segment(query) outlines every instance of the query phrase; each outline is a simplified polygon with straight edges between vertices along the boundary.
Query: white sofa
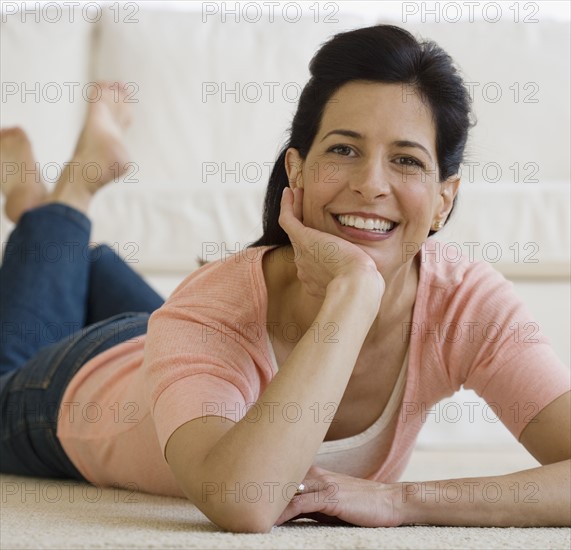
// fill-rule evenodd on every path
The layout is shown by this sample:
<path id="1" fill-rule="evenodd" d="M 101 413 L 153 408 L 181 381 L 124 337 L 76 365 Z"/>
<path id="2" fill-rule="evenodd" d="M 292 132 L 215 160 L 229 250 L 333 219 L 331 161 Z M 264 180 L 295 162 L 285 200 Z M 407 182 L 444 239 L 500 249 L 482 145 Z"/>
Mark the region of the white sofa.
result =
<path id="1" fill-rule="evenodd" d="M 278 14 L 272 24 L 265 15 L 257 23 L 201 13 L 144 9 L 144 2 L 120 5 L 107 3 L 94 10 L 48 8 L 33 12 L 4 13 L 1 32 L 2 126 L 21 125 L 30 133 L 45 178 L 51 186 L 73 149 L 87 107 L 83 95 L 97 78 L 127 82 L 132 93 L 134 121 L 126 136 L 134 160 L 126 178 L 102 191 L 92 205 L 93 241 L 110 243 L 165 296 L 197 265 L 197 259 L 218 260 L 261 235 L 261 206 L 268 174 L 295 108 L 295 101 L 308 76 L 307 64 L 320 43 L 336 32 L 382 21 L 338 11 L 330 23 L 322 12 L 317 23 L 308 3 L 297 3 L 305 12 L 295 24 Z M 479 122 L 470 141 L 457 213 L 441 237 L 451 254 L 472 247 L 514 283 L 563 360 L 569 365 L 570 174 L 569 169 L 569 34 L 567 24 L 545 21 L 534 24 L 499 22 L 422 23 L 414 20 L 403 25 L 414 33 L 436 40 L 457 59 L 474 91 L 474 108 Z M 437 415 L 429 420 L 419 439 L 419 448 L 519 448 L 504 428 L 483 419 L 452 421 Z M 478 400 L 471 392 L 462 392 L 452 399 L 458 403 Z M 11 225 L 2 219 L 2 242 L 6 241 Z"/>

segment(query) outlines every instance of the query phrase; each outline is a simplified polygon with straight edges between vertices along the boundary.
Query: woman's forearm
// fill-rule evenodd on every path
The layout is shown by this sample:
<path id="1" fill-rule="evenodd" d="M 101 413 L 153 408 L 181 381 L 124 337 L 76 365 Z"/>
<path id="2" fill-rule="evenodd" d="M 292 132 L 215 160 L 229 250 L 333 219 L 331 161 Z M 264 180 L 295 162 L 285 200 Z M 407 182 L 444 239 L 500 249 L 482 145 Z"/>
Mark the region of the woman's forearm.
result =
<path id="1" fill-rule="evenodd" d="M 248 487 L 252 495 L 256 492 L 262 496 L 250 502 L 232 497 L 221 501 L 221 491 L 216 492 L 205 502 L 203 511 L 214 521 L 220 524 L 219 515 L 227 517 L 233 506 L 261 518 L 260 523 L 269 529 L 287 504 L 312 463 L 342 397 L 365 338 L 377 312 L 369 290 L 359 278 L 347 279 L 332 282 L 320 311 L 315 320 L 319 328 L 331 323 L 337 330 L 332 341 L 316 340 L 314 331 L 309 331 L 303 336 L 251 411 L 218 441 L 205 458 L 200 478 L 205 482 L 223 484 L 234 489 Z"/>
<path id="2" fill-rule="evenodd" d="M 419 524 L 461 526 L 495 526 L 499 527 L 564 526 L 571 526 L 571 461 L 567 460 L 532 469 L 501 476 L 468 478 L 421 482 L 406 482 L 394 484 L 393 501 L 403 524 Z"/>

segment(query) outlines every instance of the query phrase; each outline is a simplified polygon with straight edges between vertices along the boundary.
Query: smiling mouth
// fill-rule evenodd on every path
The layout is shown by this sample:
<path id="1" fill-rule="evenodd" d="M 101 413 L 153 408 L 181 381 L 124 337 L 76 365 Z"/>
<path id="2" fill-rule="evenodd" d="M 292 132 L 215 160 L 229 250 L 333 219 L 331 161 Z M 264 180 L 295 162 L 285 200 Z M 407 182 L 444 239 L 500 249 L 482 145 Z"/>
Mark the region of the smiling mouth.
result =
<path id="1" fill-rule="evenodd" d="M 334 216 L 340 224 L 347 227 L 351 227 L 366 231 L 369 231 L 377 233 L 387 233 L 399 224 L 382 218 L 365 218 L 353 215 L 334 215 Z"/>

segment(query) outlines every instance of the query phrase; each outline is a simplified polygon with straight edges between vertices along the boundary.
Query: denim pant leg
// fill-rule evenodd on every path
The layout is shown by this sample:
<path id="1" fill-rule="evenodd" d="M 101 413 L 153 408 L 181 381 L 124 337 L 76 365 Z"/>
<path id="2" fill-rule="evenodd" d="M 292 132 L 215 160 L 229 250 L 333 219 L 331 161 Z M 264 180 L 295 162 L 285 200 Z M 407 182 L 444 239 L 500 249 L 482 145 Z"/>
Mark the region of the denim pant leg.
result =
<path id="1" fill-rule="evenodd" d="M 106 245 L 100 245 L 90 249 L 90 265 L 86 326 L 95 323 L 123 312 L 142 312 L 151 313 L 163 305 L 164 299 L 138 274 L 129 265 L 129 256 L 125 261 L 110 247 Z"/>
<path id="2" fill-rule="evenodd" d="M 3 262 L 0 268 L 0 375 L 20 367 L 43 348 L 72 334 L 85 325 L 89 275 L 89 250 L 88 246 L 91 223 L 83 213 L 61 203 L 53 203 L 25 212 L 11 234 L 4 248 Z"/>
<path id="3" fill-rule="evenodd" d="M 55 344 L 45 347 L 23 366 L 0 377 L 0 472 L 41 477 L 84 479 L 65 453 L 57 437 L 57 427 L 63 395 L 71 379 L 84 364 L 96 355 L 122 342 L 136 342 L 139 336 L 146 333 L 149 313 L 124 313 L 90 326 Z M 85 414 L 75 409 L 69 404 L 60 414 Z"/>
<path id="4" fill-rule="evenodd" d="M 149 314 L 163 303 L 160 297 L 108 247 L 89 248 L 90 220 L 80 212 L 66 205 L 53 203 L 30 211 L 23 215 L 5 246 L 3 263 L 0 269 L 0 424 L 1 428 L 0 471 L 24 475 L 83 478 L 64 453 L 56 434 L 59 407 L 68 382 L 89 359 L 115 345 L 145 333 Z M 92 325 L 84 329 L 86 322 L 96 322 Z"/>

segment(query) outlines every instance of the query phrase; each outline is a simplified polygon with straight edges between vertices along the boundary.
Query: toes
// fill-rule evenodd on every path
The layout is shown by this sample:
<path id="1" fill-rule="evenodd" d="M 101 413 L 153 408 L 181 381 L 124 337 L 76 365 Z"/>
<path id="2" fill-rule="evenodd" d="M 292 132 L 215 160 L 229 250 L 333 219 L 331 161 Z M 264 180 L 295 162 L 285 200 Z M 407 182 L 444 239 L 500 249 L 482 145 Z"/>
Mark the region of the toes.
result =
<path id="1" fill-rule="evenodd" d="M 29 142 L 27 135 L 24 130 L 20 127 L 12 127 L 8 128 L 0 129 L 0 138 L 3 141 L 19 143 L 20 142 L 25 143 Z"/>

